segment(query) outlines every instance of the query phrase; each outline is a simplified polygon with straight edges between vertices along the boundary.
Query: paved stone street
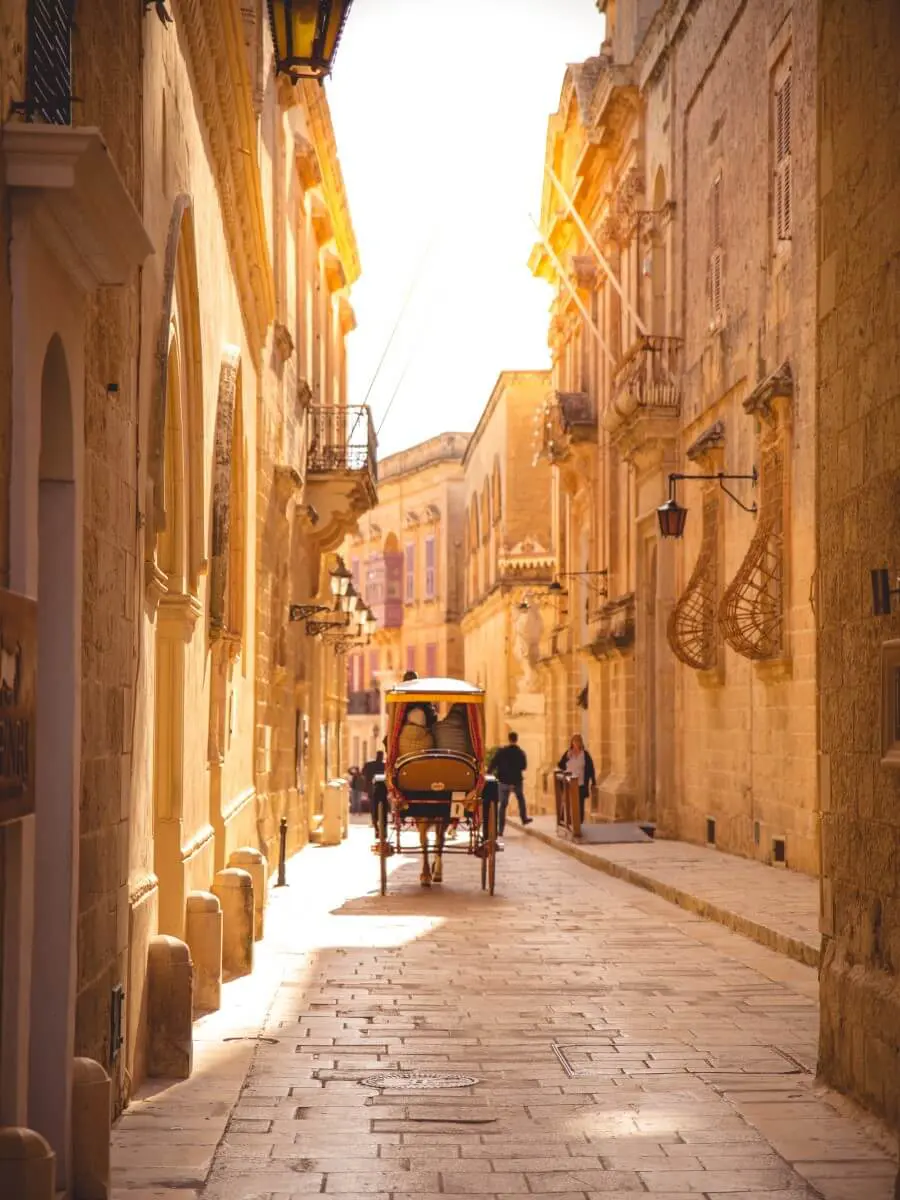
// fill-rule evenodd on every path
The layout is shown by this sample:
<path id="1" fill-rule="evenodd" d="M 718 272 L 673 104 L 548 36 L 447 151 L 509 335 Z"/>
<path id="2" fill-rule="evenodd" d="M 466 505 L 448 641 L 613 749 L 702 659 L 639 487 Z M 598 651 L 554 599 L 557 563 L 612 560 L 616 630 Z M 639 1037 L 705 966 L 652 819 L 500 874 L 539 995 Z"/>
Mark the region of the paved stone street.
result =
<path id="1" fill-rule="evenodd" d="M 337 849 L 308 848 L 290 864 L 289 889 L 275 890 L 254 976 L 226 986 L 224 1010 L 199 1023 L 194 1077 L 184 1083 L 147 1089 L 121 1120 L 113 1138 L 116 1200 L 283 1200 L 320 1193 L 351 1197 L 522 1196 L 612 1200 L 644 1193 L 663 1200 L 693 1195 L 724 1200 L 888 1200 L 893 1195 L 894 1155 L 880 1128 L 814 1082 L 817 980 L 814 970 L 513 832 L 498 867 L 498 895 L 483 895 L 476 861 L 447 857 L 444 887 L 422 891 L 415 858 L 392 859 L 389 896 L 381 898 L 367 829 L 354 828 L 349 843 Z M 458 1089 L 408 1090 L 369 1078 L 382 1071 L 458 1072 L 478 1081 Z"/>

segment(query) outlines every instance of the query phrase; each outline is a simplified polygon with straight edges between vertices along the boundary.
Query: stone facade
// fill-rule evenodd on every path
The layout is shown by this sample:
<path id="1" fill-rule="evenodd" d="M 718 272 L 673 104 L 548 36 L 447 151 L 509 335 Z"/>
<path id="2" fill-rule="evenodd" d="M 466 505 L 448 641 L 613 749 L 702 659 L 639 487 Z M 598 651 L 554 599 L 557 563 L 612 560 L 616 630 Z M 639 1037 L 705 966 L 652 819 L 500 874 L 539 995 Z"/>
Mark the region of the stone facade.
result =
<path id="1" fill-rule="evenodd" d="M 386 733 L 383 695 L 387 688 L 401 679 L 406 670 L 416 670 L 419 675 L 462 677 L 464 664 L 460 622 L 463 600 L 464 488 L 462 463 L 468 441 L 466 433 L 443 433 L 379 462 L 378 502 L 344 543 L 341 553 L 358 589 L 376 616 L 376 630 L 369 647 L 357 649 L 346 659 L 347 699 L 345 761 L 360 767 L 374 755 Z"/>
<path id="2" fill-rule="evenodd" d="M 515 731 L 530 763 L 525 792 L 533 808 L 541 796 L 548 751 L 544 733 L 545 711 L 535 671 L 537 645 L 543 625 L 552 570 L 550 512 L 547 500 L 550 472 L 546 463 L 535 462 L 535 421 L 544 402 L 550 382 L 548 372 L 502 371 L 468 445 L 464 461 L 465 483 L 465 572 L 466 606 L 462 622 L 466 678 L 485 687 L 486 746 L 504 745 L 509 730 Z"/>
<path id="3" fill-rule="evenodd" d="M 897 275 L 900 264 L 900 161 L 896 152 L 900 121 L 900 24 L 895 6 L 873 2 L 860 6 L 823 0 L 819 3 L 818 138 L 820 229 L 818 284 L 817 492 L 820 762 L 819 772 L 823 846 L 820 1070 L 828 1082 L 848 1092 L 896 1125 L 900 1122 L 900 1028 L 897 981 L 900 964 L 900 907 L 896 867 L 900 845 L 900 778 L 891 749 L 896 740 L 897 662 L 890 645 L 900 639 L 900 596 L 893 596 L 893 615 L 874 616 L 869 570 L 888 567 L 892 589 L 900 566 L 900 307 Z"/>
<path id="4" fill-rule="evenodd" d="M 659 832 L 816 873 L 819 847 L 815 813 L 815 654 L 812 606 L 814 477 L 814 137 L 815 23 L 808 7 L 757 0 L 696 4 L 629 1 L 606 5 L 607 39 L 598 56 L 567 70 L 558 112 L 550 119 L 541 228 L 530 266 L 556 290 L 550 329 L 554 387 L 543 417 L 541 453 L 553 466 L 553 545 L 561 581 L 568 583 L 544 662 L 550 726 L 557 740 L 578 729 L 592 750 L 599 775 L 594 811 L 602 818 L 656 821 Z M 677 483 L 675 495 L 690 512 L 683 540 L 660 540 L 656 509 L 667 498 L 670 473 L 752 475 L 760 478 L 725 484 L 754 515 L 728 500 L 716 479 Z"/>
<path id="5" fill-rule="evenodd" d="M 0 1124 L 33 1125 L 57 1153 L 57 1184 L 68 1187 L 73 1056 L 94 1058 L 111 1074 L 116 1112 L 153 1068 L 148 973 L 157 934 L 185 939 L 185 906 L 243 846 L 274 858 L 280 817 L 289 820 L 289 849 L 304 844 L 323 787 L 320 746 L 332 742 L 331 774 L 340 770 L 340 676 L 317 642 L 289 623 L 289 605 L 319 595 L 335 547 L 374 499 L 375 444 L 368 410 L 347 407 L 344 339 L 355 323 L 348 296 L 360 266 L 324 90 L 309 80 L 293 85 L 276 74 L 267 5 L 185 0 L 164 23 L 160 6 L 85 6 L 71 32 L 71 79 L 65 77 L 66 56 L 41 68 L 52 75 L 51 102 L 25 75 L 27 46 L 43 10 L 12 0 L 0 7 L 0 91 L 9 119 L 0 136 L 0 222 L 5 246 L 0 277 L 0 584 L 37 601 L 37 814 L 0 826 L 0 915 L 4 930 L 0 1035 Z"/>

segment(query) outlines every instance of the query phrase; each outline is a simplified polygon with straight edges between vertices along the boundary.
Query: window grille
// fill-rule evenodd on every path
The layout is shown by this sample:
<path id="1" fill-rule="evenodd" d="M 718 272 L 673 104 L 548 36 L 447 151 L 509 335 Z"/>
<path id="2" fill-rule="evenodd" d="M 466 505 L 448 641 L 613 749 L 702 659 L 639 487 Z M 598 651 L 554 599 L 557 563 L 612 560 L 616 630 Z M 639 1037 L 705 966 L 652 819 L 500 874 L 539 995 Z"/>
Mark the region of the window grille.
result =
<path id="1" fill-rule="evenodd" d="M 411 645 L 407 647 L 406 654 L 406 671 L 416 671 L 416 647 Z"/>
<path id="2" fill-rule="evenodd" d="M 74 0 L 30 0 L 28 16 L 28 45 L 25 114 L 28 120 L 39 119 L 51 124 L 70 125 L 72 120 L 72 80 L 71 47 Z"/>
<path id="3" fill-rule="evenodd" d="M 708 288 L 711 325 L 716 326 L 722 323 L 724 309 L 723 296 L 723 258 L 722 177 L 720 173 L 713 182 L 710 198 L 710 218 L 711 250 L 708 265 Z"/>
<path id="4" fill-rule="evenodd" d="M 791 103 L 792 75 L 788 67 L 780 85 L 776 87 L 774 102 L 774 143 L 775 173 L 774 186 L 775 232 L 777 241 L 791 240 L 792 232 L 792 209 Z"/>
<path id="5" fill-rule="evenodd" d="M 432 678 L 437 676 L 438 668 L 438 647 L 436 643 L 430 643 L 426 645 L 426 676 Z"/>

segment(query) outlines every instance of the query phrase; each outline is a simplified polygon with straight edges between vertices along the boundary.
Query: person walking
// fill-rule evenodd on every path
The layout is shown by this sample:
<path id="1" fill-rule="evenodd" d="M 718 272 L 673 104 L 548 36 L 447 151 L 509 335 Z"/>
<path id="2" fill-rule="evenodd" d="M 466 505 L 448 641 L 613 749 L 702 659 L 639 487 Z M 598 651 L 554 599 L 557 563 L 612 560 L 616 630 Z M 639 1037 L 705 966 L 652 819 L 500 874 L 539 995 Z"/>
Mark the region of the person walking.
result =
<path id="1" fill-rule="evenodd" d="M 558 764 L 558 769 L 578 780 L 579 796 L 580 822 L 584 824 L 585 812 L 585 802 L 592 786 L 596 781 L 596 777 L 594 763 L 590 753 L 586 750 L 582 736 L 576 733 L 572 736 L 568 750 L 563 754 Z"/>
<path id="2" fill-rule="evenodd" d="M 524 772 L 527 768 L 527 756 L 518 744 L 517 732 L 509 731 L 507 745 L 497 750 L 490 761 L 489 771 L 497 777 L 499 792 L 498 834 L 502 837 L 505 828 L 507 809 L 511 793 L 516 795 L 518 803 L 520 820 L 523 825 L 530 824 L 533 819 L 528 816 L 523 787 Z"/>

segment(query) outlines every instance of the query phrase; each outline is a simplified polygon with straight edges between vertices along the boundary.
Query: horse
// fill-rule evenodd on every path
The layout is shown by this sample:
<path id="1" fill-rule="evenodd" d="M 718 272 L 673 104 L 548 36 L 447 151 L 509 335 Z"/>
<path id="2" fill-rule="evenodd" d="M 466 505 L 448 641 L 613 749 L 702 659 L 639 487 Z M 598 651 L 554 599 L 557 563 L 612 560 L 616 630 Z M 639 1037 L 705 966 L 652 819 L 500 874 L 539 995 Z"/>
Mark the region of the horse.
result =
<path id="1" fill-rule="evenodd" d="M 438 884 L 442 883 L 442 858 L 445 836 L 449 822 L 444 816 L 439 817 L 416 817 L 415 821 L 419 836 L 423 859 L 420 877 L 420 883 L 422 887 L 430 887 L 433 883 Z M 435 844 L 433 865 L 429 861 L 428 835 L 430 828 L 435 830 Z"/>

